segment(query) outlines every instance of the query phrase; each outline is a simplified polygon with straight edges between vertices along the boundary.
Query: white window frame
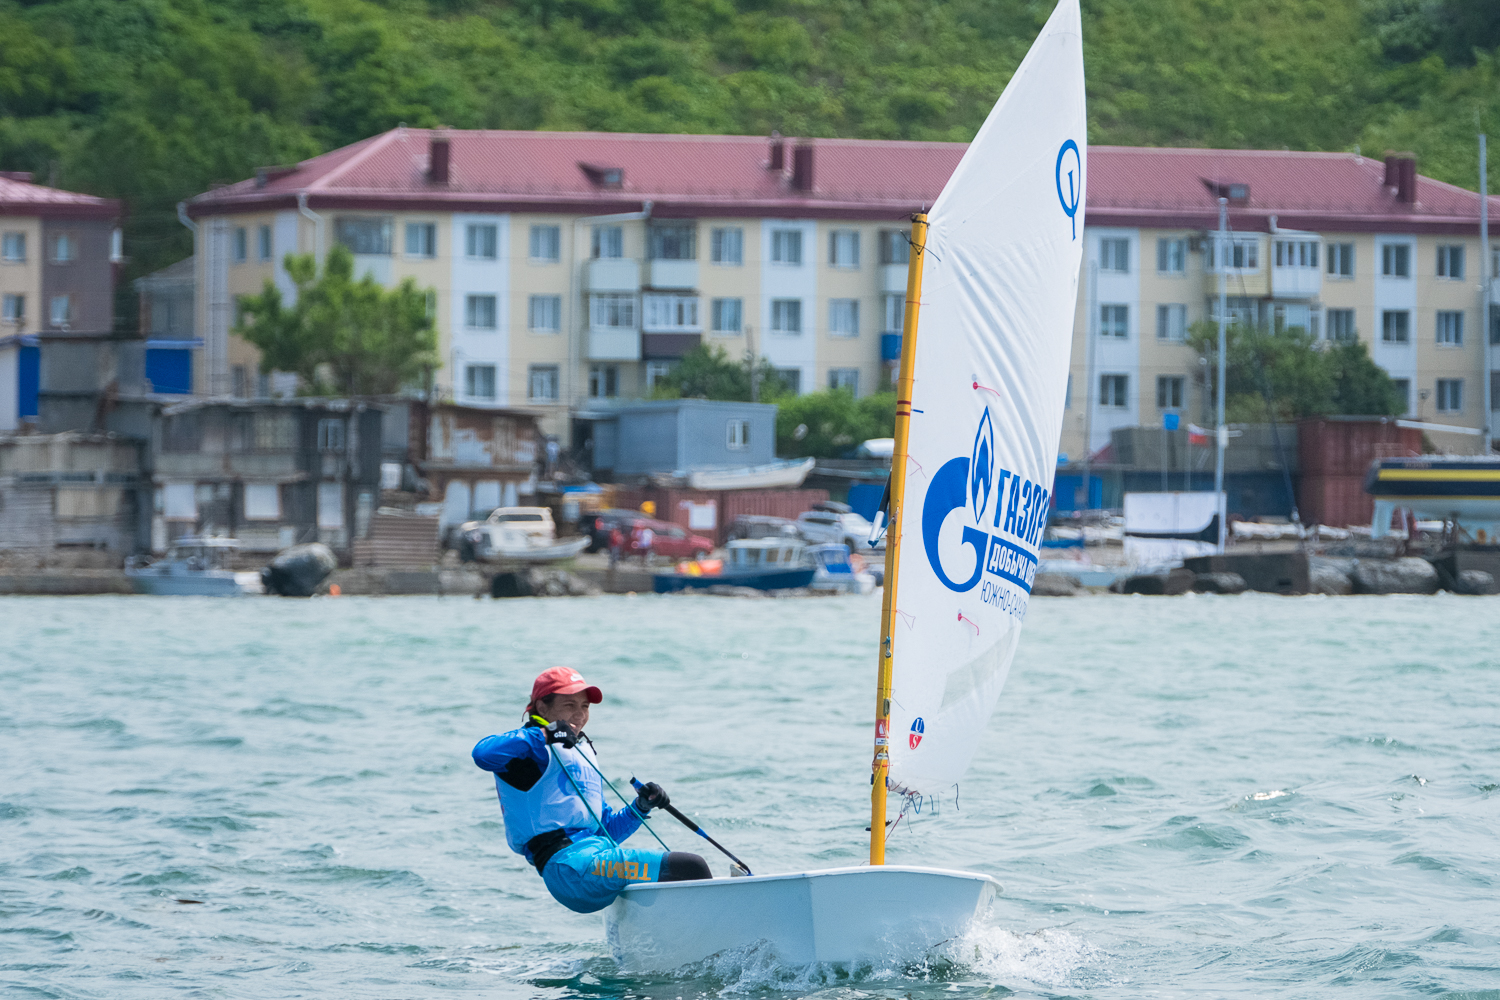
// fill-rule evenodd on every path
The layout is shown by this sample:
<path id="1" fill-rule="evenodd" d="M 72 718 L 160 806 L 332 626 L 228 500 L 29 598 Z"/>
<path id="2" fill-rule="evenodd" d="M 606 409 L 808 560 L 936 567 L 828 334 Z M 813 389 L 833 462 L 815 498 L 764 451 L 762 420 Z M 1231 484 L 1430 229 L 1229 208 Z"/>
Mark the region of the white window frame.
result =
<path id="1" fill-rule="evenodd" d="M 1187 308 L 1185 304 L 1158 304 L 1157 311 L 1157 340 L 1168 342 L 1181 342 L 1185 340 L 1187 323 L 1186 318 Z"/>
<path id="2" fill-rule="evenodd" d="M 465 364 L 465 396 L 470 399 L 493 400 L 497 398 L 497 387 L 498 373 L 496 364 L 476 363 Z"/>
<path id="3" fill-rule="evenodd" d="M 542 401 L 556 401 L 559 397 L 559 366 L 555 364 L 538 364 L 528 366 L 528 399 Z"/>
<path id="4" fill-rule="evenodd" d="M 531 332 L 550 334 L 560 333 L 561 295 L 530 295 L 528 303 L 528 326 Z"/>
<path id="5" fill-rule="evenodd" d="M 733 266 L 743 265 L 743 227 L 716 227 L 711 230 L 711 263 Z"/>
<path id="6" fill-rule="evenodd" d="M 828 385 L 829 389 L 847 388 L 854 397 L 859 397 L 859 380 L 860 370 L 855 367 L 839 367 L 828 369 Z"/>
<path id="7" fill-rule="evenodd" d="M 830 336 L 844 338 L 855 338 L 859 336 L 859 300 L 855 298 L 837 298 L 828 300 L 829 313 L 828 320 L 828 331 Z"/>
<path id="8" fill-rule="evenodd" d="M 1186 275 L 1187 241 L 1183 238 L 1166 237 L 1157 239 L 1157 273 L 1163 275 Z"/>
<path id="9" fill-rule="evenodd" d="M 23 263 L 27 260 L 26 233 L 21 231 L 10 231 L 4 233 L 0 240 L 0 261 L 7 263 Z"/>
<path id="10" fill-rule="evenodd" d="M 801 266 L 803 262 L 802 230 L 791 228 L 778 228 L 771 231 L 771 263 L 785 266 Z"/>
<path id="11" fill-rule="evenodd" d="M 528 259 L 534 263 L 558 263 L 560 259 L 560 226 L 537 224 L 530 227 L 529 236 Z"/>
<path id="12" fill-rule="evenodd" d="M 492 261 L 498 260 L 498 223 L 467 223 L 465 233 L 465 257 L 469 260 Z"/>
<path id="13" fill-rule="evenodd" d="M 675 366 L 675 362 L 660 360 L 650 360 L 645 362 L 644 367 L 645 388 L 648 393 L 654 390 L 657 384 L 669 376 Z"/>
<path id="14" fill-rule="evenodd" d="M 591 259 L 622 259 L 624 255 L 623 227 L 616 225 L 611 226 L 597 225 L 591 229 Z"/>
<path id="15" fill-rule="evenodd" d="M 1413 248 L 1410 243 L 1394 242 L 1381 244 L 1381 277 L 1404 280 L 1410 279 L 1412 275 L 1411 261 Z"/>
<path id="16" fill-rule="evenodd" d="M 248 233 L 246 227 L 241 226 L 233 228 L 232 235 L 232 261 L 237 264 L 246 262 L 248 258 Z M 60 261 L 72 259 L 64 256 L 64 242 L 69 238 L 65 236 L 59 236 L 55 248 L 55 260 Z"/>
<path id="17" fill-rule="evenodd" d="M 437 255 L 437 239 L 436 224 L 432 222 L 406 222 L 404 233 L 404 251 L 406 257 L 414 259 L 435 259 Z"/>
<path id="18" fill-rule="evenodd" d="M 1101 373 L 1100 378 L 1099 406 L 1107 408 L 1128 408 L 1129 386 L 1129 375 L 1124 373 Z"/>
<path id="19" fill-rule="evenodd" d="M 653 332 L 697 332 L 701 330 L 699 318 L 699 296 L 670 293 L 657 293 L 643 292 L 641 296 L 641 329 Z"/>
<path id="20" fill-rule="evenodd" d="M 1126 274 L 1130 274 L 1130 239 L 1126 237 L 1100 237 L 1099 242 L 1099 271 L 1104 272 Z"/>
<path id="21" fill-rule="evenodd" d="M 1411 342 L 1411 314 L 1409 310 L 1400 309 L 1382 310 L 1381 321 L 1381 339 L 1383 344 L 1393 344 L 1406 345 Z M 1396 321 L 1396 317 L 1401 317 L 1401 321 Z"/>
<path id="22" fill-rule="evenodd" d="M 855 269 L 860 268 L 860 232 L 854 229 L 834 229 L 829 231 L 829 266 L 838 268 Z"/>
<path id="23" fill-rule="evenodd" d="M 1337 342 L 1352 341 L 1357 339 L 1357 335 L 1355 322 L 1356 310 L 1351 308 L 1337 309 L 1330 308 L 1325 310 L 1325 319 L 1326 339 Z M 1343 329 L 1344 321 L 1347 317 L 1347 330 Z"/>
<path id="24" fill-rule="evenodd" d="M 1437 310 L 1435 324 L 1435 343 L 1441 346 L 1456 347 L 1462 347 L 1464 340 L 1464 312 L 1460 310 Z"/>
<path id="25" fill-rule="evenodd" d="M 71 325 L 72 319 L 71 294 L 53 295 L 49 304 L 49 324 L 55 328 L 65 328 Z"/>
<path id="26" fill-rule="evenodd" d="M 1460 378 L 1436 379 L 1435 388 L 1436 408 L 1438 413 L 1462 413 L 1464 408 L 1464 379 Z"/>
<path id="27" fill-rule="evenodd" d="M 1353 280 L 1355 275 L 1355 244 L 1351 242 L 1334 243 L 1330 242 L 1325 245 L 1326 276 L 1335 280 Z"/>
<path id="28" fill-rule="evenodd" d="M 899 333 L 903 331 L 904 327 L 905 297 L 904 293 L 890 293 L 882 295 L 882 311 L 883 327 L 882 332 Z"/>
<path id="29" fill-rule="evenodd" d="M 1181 410 L 1185 408 L 1186 394 L 1186 375 L 1157 375 L 1157 395 L 1156 402 L 1158 410 L 1169 411 Z M 1176 402 L 1171 398 L 1176 396 Z"/>
<path id="30" fill-rule="evenodd" d="M 798 298 L 787 298 L 785 299 L 772 299 L 770 303 L 771 325 L 771 332 L 786 335 L 799 335 L 803 332 L 802 315 L 802 300 Z"/>
<path id="31" fill-rule="evenodd" d="M 274 253 L 271 226 L 263 224 L 257 227 L 257 259 L 263 263 L 272 261 Z"/>
<path id="32" fill-rule="evenodd" d="M 1465 253 L 1465 247 L 1461 244 L 1443 244 L 1436 247 L 1436 277 L 1441 280 L 1450 281 L 1460 281 L 1464 280 L 1466 268 Z"/>
<path id="33" fill-rule="evenodd" d="M 318 420 L 316 431 L 316 446 L 318 451 L 341 452 L 345 450 L 347 438 L 346 433 L 346 424 L 343 418 L 335 417 L 323 417 Z"/>
<path id="34" fill-rule="evenodd" d="M 711 299 L 711 312 L 712 332 L 722 334 L 743 334 L 743 299 L 735 297 Z"/>
<path id="35" fill-rule="evenodd" d="M 1099 326 L 1100 336 L 1112 339 L 1129 339 L 1129 304 L 1111 303 L 1100 303 Z"/>
<path id="36" fill-rule="evenodd" d="M 498 329 L 498 296 L 493 294 L 467 294 L 465 298 L 465 329 L 472 330 L 492 331 Z"/>
<path id="37" fill-rule="evenodd" d="M 618 364 L 602 363 L 595 363 L 590 365 L 588 380 L 588 398 L 615 398 L 619 396 L 620 371 Z"/>
<path id="38" fill-rule="evenodd" d="M 1308 239 L 1279 239 L 1274 241 L 1274 267 L 1286 269 L 1304 269 L 1317 270 L 1319 266 L 1318 255 L 1319 241 Z"/>
<path id="39" fill-rule="evenodd" d="M 624 330 L 637 328 L 636 310 L 637 306 L 635 295 L 628 293 L 599 293 L 590 295 L 590 329 L 605 330 Z"/>
<path id="40" fill-rule="evenodd" d="M 1227 248 L 1227 255 L 1229 262 L 1223 269 L 1226 273 L 1255 273 L 1260 271 L 1259 253 L 1260 245 L 1259 237 L 1254 234 L 1236 234 L 1230 233 L 1222 239 Z M 1216 247 L 1221 239 L 1216 231 L 1209 234 L 1205 248 L 1208 260 L 1207 272 L 1216 274 L 1219 270 Z"/>
<path id="41" fill-rule="evenodd" d="M 25 321 L 25 295 L 21 293 L 5 293 L 0 308 L 0 320 L 8 324 L 19 325 Z"/>
<path id="42" fill-rule="evenodd" d="M 733 451 L 740 451 L 745 450 L 749 447 L 750 433 L 750 425 L 748 419 L 740 418 L 732 418 L 726 421 L 726 449 Z"/>

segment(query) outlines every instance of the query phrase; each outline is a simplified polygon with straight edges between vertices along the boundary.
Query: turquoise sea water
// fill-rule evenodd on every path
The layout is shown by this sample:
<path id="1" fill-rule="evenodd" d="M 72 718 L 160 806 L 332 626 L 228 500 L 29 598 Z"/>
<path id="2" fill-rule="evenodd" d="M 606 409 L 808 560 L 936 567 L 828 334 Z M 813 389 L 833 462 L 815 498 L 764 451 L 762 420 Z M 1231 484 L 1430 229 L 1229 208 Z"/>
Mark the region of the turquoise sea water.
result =
<path id="1" fill-rule="evenodd" d="M 468 759 L 476 738 L 514 725 L 535 672 L 556 662 L 577 665 L 607 693 L 589 728 L 610 777 L 652 779 L 760 873 L 858 862 L 864 857 L 877 596 L 797 601 L 645 596 L 498 602 L 448 598 L 277 600 L 107 598 L 0 599 L 0 995 L 8 997 L 651 997 L 749 996 L 888 997 L 1500 997 L 1500 598 L 1091 597 L 1034 601 L 1006 694 L 957 797 L 898 826 L 889 860 L 987 871 L 1006 887 L 984 924 L 942 960 L 920 967 L 790 968 L 751 950 L 669 976 L 624 978 L 604 949 L 600 917 L 573 915 L 550 901 L 537 874 L 506 849 L 491 779 Z M 697 849 L 688 831 L 657 824 L 673 848 Z"/>

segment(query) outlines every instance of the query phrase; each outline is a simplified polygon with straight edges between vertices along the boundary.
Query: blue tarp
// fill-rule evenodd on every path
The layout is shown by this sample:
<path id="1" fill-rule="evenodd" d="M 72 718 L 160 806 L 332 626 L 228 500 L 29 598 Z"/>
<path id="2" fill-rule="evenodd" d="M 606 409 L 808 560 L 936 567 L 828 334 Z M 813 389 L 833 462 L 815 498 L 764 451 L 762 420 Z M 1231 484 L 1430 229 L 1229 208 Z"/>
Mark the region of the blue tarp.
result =
<path id="1" fill-rule="evenodd" d="M 145 370 L 154 392 L 170 394 L 190 394 L 192 390 L 192 353 L 190 349 L 174 348 L 148 348 L 146 352 Z"/>
<path id="2" fill-rule="evenodd" d="M 18 416 L 23 419 L 34 418 L 38 415 L 38 406 L 40 374 L 40 352 L 38 346 L 21 346 L 18 355 Z"/>

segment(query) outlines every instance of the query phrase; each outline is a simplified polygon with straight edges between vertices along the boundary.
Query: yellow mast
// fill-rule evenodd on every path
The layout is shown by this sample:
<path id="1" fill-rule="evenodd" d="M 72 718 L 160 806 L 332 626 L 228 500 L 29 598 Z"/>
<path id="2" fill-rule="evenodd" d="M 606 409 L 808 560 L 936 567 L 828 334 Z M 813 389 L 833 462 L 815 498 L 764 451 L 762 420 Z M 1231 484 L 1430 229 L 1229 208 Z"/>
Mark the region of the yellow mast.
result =
<path id="1" fill-rule="evenodd" d="M 873 769 L 870 864 L 884 864 L 885 825 L 889 763 L 890 703 L 892 684 L 894 624 L 904 509 L 904 500 L 915 352 L 925 247 L 928 225 L 926 213 L 912 215 L 909 264 L 899 371 L 896 389 L 897 399 L 887 518 L 887 544 L 877 679 L 876 724 Z"/>

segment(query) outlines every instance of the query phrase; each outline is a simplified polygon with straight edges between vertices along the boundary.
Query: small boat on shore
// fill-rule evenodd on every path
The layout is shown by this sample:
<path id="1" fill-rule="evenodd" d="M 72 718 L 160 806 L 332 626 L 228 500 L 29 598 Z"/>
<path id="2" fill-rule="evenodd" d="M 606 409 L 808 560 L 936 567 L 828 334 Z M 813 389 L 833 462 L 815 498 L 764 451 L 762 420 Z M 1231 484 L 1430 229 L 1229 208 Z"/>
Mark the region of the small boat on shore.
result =
<path id="1" fill-rule="evenodd" d="M 690 488 L 697 490 L 724 490 L 790 488 L 800 487 L 817 462 L 814 458 L 776 462 L 754 467 L 697 470 L 688 473 L 687 482 Z"/>
<path id="2" fill-rule="evenodd" d="M 185 596 L 238 596 L 262 594 L 264 589 L 260 573 L 253 571 L 234 571 L 229 565 L 240 544 L 232 538 L 185 536 L 174 542 L 165 557 L 152 561 L 133 556 L 125 565 L 124 572 L 138 594 Z"/>
<path id="3" fill-rule="evenodd" d="M 739 539 L 728 544 L 727 551 L 727 565 L 721 565 L 718 570 L 705 572 L 702 564 L 689 564 L 670 573 L 654 574 L 653 587 L 656 594 L 722 586 L 744 587 L 760 590 L 782 590 L 808 587 L 813 581 L 818 568 L 805 558 L 805 547 L 800 540 L 782 538 Z"/>
<path id="4" fill-rule="evenodd" d="M 583 536 L 557 541 L 538 537 L 520 529 L 494 523 L 480 523 L 465 531 L 461 551 L 474 560 L 487 563 L 510 563 L 519 562 L 539 564 L 558 562 L 573 558 L 590 545 L 591 537 Z"/>

